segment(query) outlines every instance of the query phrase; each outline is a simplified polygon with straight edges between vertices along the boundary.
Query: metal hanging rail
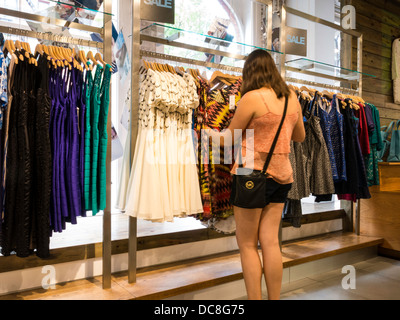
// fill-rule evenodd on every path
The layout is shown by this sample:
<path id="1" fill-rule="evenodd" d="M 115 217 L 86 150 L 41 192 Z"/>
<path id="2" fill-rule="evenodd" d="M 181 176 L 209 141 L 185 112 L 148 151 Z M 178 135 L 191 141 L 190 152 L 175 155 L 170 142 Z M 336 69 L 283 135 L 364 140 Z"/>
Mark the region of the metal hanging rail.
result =
<path id="1" fill-rule="evenodd" d="M 40 32 L 10 27 L 0 26 L 0 32 L 7 34 L 9 34 L 26 37 L 59 42 L 66 43 L 88 47 L 98 48 L 96 49 L 102 50 L 104 46 L 103 43 L 84 39 L 80 39 L 68 36 L 49 34 L 51 33 Z"/>
<path id="2" fill-rule="evenodd" d="M 321 83 L 305 80 L 294 78 L 287 77 L 286 79 L 286 83 L 287 82 L 302 84 L 317 87 L 322 88 L 335 90 L 344 92 L 348 92 L 354 94 L 354 95 L 358 94 L 358 90 L 349 88 Z"/>
<path id="3" fill-rule="evenodd" d="M 177 62 L 185 64 L 201 66 L 203 67 L 222 70 L 227 71 L 241 73 L 243 69 L 239 67 L 235 67 L 226 65 L 219 64 L 203 61 L 198 60 L 179 57 L 150 51 L 141 50 L 140 52 L 140 56 L 143 57 L 149 57 L 151 58 Z"/>

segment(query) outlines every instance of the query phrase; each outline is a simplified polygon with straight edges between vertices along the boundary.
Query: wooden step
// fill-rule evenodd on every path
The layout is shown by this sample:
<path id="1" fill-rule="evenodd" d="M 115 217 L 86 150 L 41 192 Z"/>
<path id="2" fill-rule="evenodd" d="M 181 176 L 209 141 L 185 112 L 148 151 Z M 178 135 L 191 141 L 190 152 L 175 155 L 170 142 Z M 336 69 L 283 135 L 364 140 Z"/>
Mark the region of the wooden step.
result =
<path id="1" fill-rule="evenodd" d="M 239 254 L 236 252 L 172 264 L 139 270 L 136 284 L 129 284 L 126 272 L 112 275 L 112 288 L 103 290 L 100 276 L 92 279 L 80 280 L 58 285 L 53 289 L 46 290 L 42 289 L 36 289 L 8 295 L 0 296 L 0 300 L 14 300 L 18 299 L 31 300 L 41 299 L 58 300 L 76 299 L 81 300 L 110 300 L 155 299 L 159 300 L 185 293 L 203 289 L 241 279 L 243 278 Z M 293 266 L 355 250 L 379 245 L 383 243 L 383 238 L 358 236 L 353 233 L 334 232 L 335 233 L 318 236 L 303 240 L 284 243 L 282 247 L 284 269 Z"/>

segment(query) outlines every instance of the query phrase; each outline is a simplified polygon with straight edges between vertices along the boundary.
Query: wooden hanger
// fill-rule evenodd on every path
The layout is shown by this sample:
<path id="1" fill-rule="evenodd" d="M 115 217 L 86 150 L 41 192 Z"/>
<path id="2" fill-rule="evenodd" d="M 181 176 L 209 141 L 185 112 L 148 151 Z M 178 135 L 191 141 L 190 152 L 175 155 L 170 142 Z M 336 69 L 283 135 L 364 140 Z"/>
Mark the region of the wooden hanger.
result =
<path id="1" fill-rule="evenodd" d="M 37 66 L 37 61 L 33 55 L 31 51 L 31 49 L 30 44 L 26 42 L 22 42 L 22 45 L 25 51 L 25 56 L 28 60 L 28 63 Z"/>
<path id="2" fill-rule="evenodd" d="M 98 65 L 98 63 L 94 56 L 92 51 L 89 51 L 86 56 L 87 60 L 91 60 L 94 66 Z"/>
<path id="3" fill-rule="evenodd" d="M 62 67 L 63 65 L 62 61 L 60 61 L 60 59 L 56 51 L 55 50 L 54 46 L 49 46 L 48 49 L 49 47 L 49 52 L 57 67 Z"/>
<path id="4" fill-rule="evenodd" d="M 172 65 L 167 64 L 167 67 L 172 74 L 177 74 L 176 69 L 175 71 L 174 67 L 170 66 Z"/>
<path id="5" fill-rule="evenodd" d="M 76 51 L 75 47 L 72 51 L 72 55 L 74 63 L 74 67 L 77 68 L 83 72 L 84 67 L 86 69 L 84 70 L 89 70 L 88 66 L 82 62 L 79 53 L 79 51 Z"/>
<path id="6" fill-rule="evenodd" d="M 234 76 L 229 74 L 225 74 L 220 71 L 216 70 L 218 71 L 214 71 L 213 75 L 211 77 L 210 82 L 211 86 L 216 80 L 220 81 L 228 85 L 230 85 L 234 83 L 240 79 L 240 77 L 238 76 Z"/>
<path id="7" fill-rule="evenodd" d="M 101 54 L 100 53 L 96 53 L 95 58 L 95 59 L 105 66 L 106 64 L 106 63 L 103 59 Z"/>
<path id="8" fill-rule="evenodd" d="M 95 58 L 98 61 L 102 64 L 104 68 L 108 65 L 107 64 L 103 59 L 102 55 L 100 53 L 96 53 Z M 110 71 L 112 71 L 112 68 L 110 68 Z"/>
<path id="9" fill-rule="evenodd" d="M 155 63 L 157 67 L 160 72 L 170 72 L 166 69 L 166 65 L 164 64 L 159 63 Z"/>
<path id="10" fill-rule="evenodd" d="M 93 64 L 89 63 L 88 62 L 85 54 L 83 50 L 80 50 L 79 53 L 80 61 L 86 66 L 84 67 L 88 67 L 91 72 L 93 69 Z"/>
<path id="11" fill-rule="evenodd" d="M 22 61 L 24 61 L 24 56 L 20 51 L 22 50 L 22 46 L 20 41 L 18 40 L 15 41 L 15 46 L 16 50 L 15 51 L 17 54 L 18 58 Z"/>
<path id="12" fill-rule="evenodd" d="M 43 55 L 44 54 L 44 50 L 42 45 L 40 43 L 36 45 L 34 55 L 36 58 L 40 55 Z"/>
<path id="13" fill-rule="evenodd" d="M 9 52 L 11 56 L 14 57 L 14 63 L 17 64 L 18 64 L 19 59 L 15 53 L 15 48 L 14 44 L 12 40 L 5 40 L 4 47 L 4 56 L 8 56 L 7 55 Z"/>
<path id="14" fill-rule="evenodd" d="M 322 95 L 331 100 L 333 99 L 333 93 L 331 92 L 329 92 L 325 90 L 322 92 Z"/>
<path id="15" fill-rule="evenodd" d="M 304 86 L 300 87 L 301 92 L 302 91 L 305 91 L 310 92 L 310 89 L 307 87 L 305 86 Z"/>
<path id="16" fill-rule="evenodd" d="M 68 61 L 68 56 L 67 58 L 64 52 L 62 47 L 54 46 L 55 51 L 61 62 L 64 66 L 64 67 L 68 67 L 71 71 L 71 66 Z"/>
<path id="17" fill-rule="evenodd" d="M 310 100 L 312 100 L 312 96 L 310 95 L 308 91 L 303 91 L 305 90 L 301 91 L 300 95 L 301 95 L 303 99 Z"/>
<path id="18" fill-rule="evenodd" d="M 65 68 L 65 64 L 63 60 L 64 60 L 62 56 L 59 51 L 59 48 L 56 46 L 52 46 L 53 50 L 53 51 L 58 59 L 62 67 L 63 65 Z"/>

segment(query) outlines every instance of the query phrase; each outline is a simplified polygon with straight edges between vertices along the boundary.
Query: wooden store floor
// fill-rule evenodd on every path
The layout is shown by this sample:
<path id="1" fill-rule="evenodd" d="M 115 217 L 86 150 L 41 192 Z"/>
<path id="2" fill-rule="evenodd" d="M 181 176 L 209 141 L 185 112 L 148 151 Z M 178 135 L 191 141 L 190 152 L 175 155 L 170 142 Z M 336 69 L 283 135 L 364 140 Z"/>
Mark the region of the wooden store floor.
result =
<path id="1" fill-rule="evenodd" d="M 111 289 L 102 289 L 102 277 L 96 277 L 92 279 L 80 280 L 58 285 L 54 290 L 37 289 L 9 295 L 1 296 L 0 300 L 15 300 L 19 299 L 28 300 L 44 299 L 53 300 L 121 300 L 144 299 L 163 299 L 190 292 L 242 279 L 240 260 L 237 252 L 222 254 L 181 262 L 177 264 L 170 264 L 159 267 L 155 270 L 148 268 L 138 271 L 136 284 L 129 284 L 126 273 L 113 274 Z M 353 234 L 340 231 L 306 239 L 284 243 L 282 247 L 283 255 L 283 262 L 285 268 L 359 249 L 381 245 L 384 239 L 374 237 L 358 236 Z"/>

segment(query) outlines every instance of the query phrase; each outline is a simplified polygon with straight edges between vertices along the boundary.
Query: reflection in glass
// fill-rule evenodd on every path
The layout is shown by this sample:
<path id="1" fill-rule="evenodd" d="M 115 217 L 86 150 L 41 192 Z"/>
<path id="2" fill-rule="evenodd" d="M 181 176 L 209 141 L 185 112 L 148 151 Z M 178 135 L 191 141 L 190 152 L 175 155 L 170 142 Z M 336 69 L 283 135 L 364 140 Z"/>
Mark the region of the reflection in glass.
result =
<path id="1" fill-rule="evenodd" d="M 360 74 L 371 77 L 376 77 L 365 73 L 361 73 L 357 71 L 339 67 L 329 64 L 308 59 L 304 58 L 300 58 L 285 62 L 286 66 L 305 71 L 315 72 L 324 75 L 334 76 L 340 78 L 348 80 L 358 80 Z"/>

